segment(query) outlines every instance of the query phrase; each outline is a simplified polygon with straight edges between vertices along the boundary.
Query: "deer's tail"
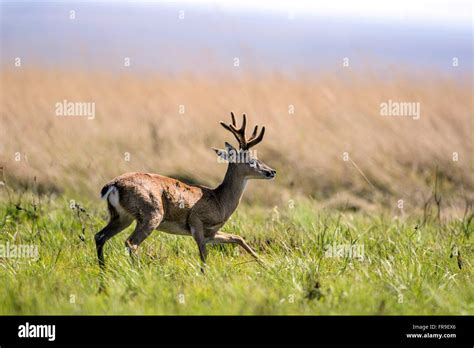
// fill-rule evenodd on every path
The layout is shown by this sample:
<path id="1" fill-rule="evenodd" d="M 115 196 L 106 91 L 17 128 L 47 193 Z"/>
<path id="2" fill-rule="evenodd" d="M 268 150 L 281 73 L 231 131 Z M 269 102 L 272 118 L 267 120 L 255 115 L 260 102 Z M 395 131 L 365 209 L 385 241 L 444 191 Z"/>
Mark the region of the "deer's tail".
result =
<path id="1" fill-rule="evenodd" d="M 101 189 L 100 198 L 106 200 L 108 199 L 108 197 L 112 192 L 113 191 L 117 189 L 113 183 L 108 183 Z"/>
<path id="2" fill-rule="evenodd" d="M 117 187 L 116 187 L 114 183 L 108 183 L 102 188 L 101 193 L 101 198 L 107 201 L 108 209 L 111 216 L 111 218 L 118 217 L 123 210 L 124 209 L 120 206 L 119 199 L 119 191 Z"/>

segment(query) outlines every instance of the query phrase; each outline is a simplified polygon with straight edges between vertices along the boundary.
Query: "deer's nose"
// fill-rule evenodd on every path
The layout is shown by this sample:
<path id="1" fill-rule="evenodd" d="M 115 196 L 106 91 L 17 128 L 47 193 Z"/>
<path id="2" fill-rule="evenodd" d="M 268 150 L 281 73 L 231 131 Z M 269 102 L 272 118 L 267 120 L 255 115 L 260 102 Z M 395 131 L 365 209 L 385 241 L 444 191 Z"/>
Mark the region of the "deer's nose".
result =
<path id="1" fill-rule="evenodd" d="M 272 169 L 266 172 L 266 176 L 269 178 L 274 178 L 276 174 L 276 171 Z"/>

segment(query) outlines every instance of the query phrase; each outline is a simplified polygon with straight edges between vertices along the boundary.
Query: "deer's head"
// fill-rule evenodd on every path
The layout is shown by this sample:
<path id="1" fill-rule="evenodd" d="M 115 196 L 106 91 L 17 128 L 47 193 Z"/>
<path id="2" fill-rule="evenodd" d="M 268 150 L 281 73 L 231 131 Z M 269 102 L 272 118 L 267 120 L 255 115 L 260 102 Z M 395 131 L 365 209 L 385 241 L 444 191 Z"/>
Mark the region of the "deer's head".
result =
<path id="1" fill-rule="evenodd" d="M 243 113 L 243 121 L 241 126 L 238 130 L 236 123 L 234 114 L 231 111 L 232 122 L 231 124 L 227 124 L 221 121 L 220 124 L 234 135 L 239 144 L 239 149 L 234 148 L 231 144 L 225 142 L 225 149 L 214 149 L 220 158 L 226 161 L 237 170 L 246 178 L 251 179 L 273 179 L 276 175 L 276 171 L 257 158 L 256 152 L 250 149 L 262 141 L 265 131 L 265 127 L 263 127 L 258 135 L 258 126 L 255 126 L 254 130 L 250 138 L 248 140 L 245 135 L 246 121 L 246 115 Z"/>

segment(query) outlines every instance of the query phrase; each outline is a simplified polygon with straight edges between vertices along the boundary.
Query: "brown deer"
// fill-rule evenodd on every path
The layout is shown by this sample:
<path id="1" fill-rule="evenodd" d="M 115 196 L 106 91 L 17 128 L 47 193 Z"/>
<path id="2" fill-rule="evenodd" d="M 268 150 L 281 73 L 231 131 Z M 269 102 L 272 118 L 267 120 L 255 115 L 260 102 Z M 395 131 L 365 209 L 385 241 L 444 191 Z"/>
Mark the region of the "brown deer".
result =
<path id="1" fill-rule="evenodd" d="M 213 189 L 199 185 L 190 185 L 175 179 L 156 174 L 142 173 L 127 173 L 117 177 L 104 186 L 101 191 L 101 197 L 107 201 L 110 218 L 109 222 L 95 237 L 99 266 L 104 267 L 103 247 L 106 241 L 126 228 L 136 219 L 136 227 L 125 243 L 131 255 L 136 254 L 138 247 L 155 229 L 172 234 L 192 236 L 198 245 L 201 261 L 205 265 L 207 252 L 206 243 L 231 243 L 239 245 L 258 260 L 257 254 L 240 236 L 219 231 L 239 205 L 248 179 L 273 179 L 277 172 L 255 157 L 249 149 L 262 141 L 265 131 L 264 126 L 258 135 L 258 125 L 248 140 L 245 135 L 246 117 L 244 113 L 241 128 L 237 128 L 234 116 L 231 112 L 232 124 L 219 123 L 234 135 L 239 144 L 239 151 L 226 142 L 224 150 L 214 149 L 219 158 L 228 162 L 227 172 L 221 184 Z"/>

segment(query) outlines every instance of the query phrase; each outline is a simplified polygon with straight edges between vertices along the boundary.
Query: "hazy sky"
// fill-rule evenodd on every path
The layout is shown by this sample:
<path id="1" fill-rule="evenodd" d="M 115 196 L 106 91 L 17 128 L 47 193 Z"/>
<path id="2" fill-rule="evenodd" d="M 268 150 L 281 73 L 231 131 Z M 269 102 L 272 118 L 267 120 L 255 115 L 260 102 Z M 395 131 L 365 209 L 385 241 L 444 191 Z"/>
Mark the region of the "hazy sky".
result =
<path id="1" fill-rule="evenodd" d="M 15 57 L 21 56 L 26 65 L 70 65 L 106 68 L 121 68 L 124 57 L 130 57 L 133 66 L 142 70 L 178 71 L 183 70 L 205 71 L 216 67 L 231 68 L 237 56 L 242 68 L 283 70 L 304 69 L 314 70 L 339 67 L 344 57 L 348 57 L 354 67 L 365 65 L 380 67 L 393 65 L 451 70 L 453 56 L 460 60 L 460 72 L 472 68 L 472 2 L 464 0 L 435 1 L 403 0 L 392 1 L 344 0 L 319 1 L 299 0 L 241 0 L 237 1 L 143 1 L 138 3 L 109 1 L 50 1 L 46 2 L 2 1 L 1 51 L 2 64 L 11 64 Z M 70 19 L 70 11 L 75 11 L 75 19 Z"/>
<path id="2" fill-rule="evenodd" d="M 182 1 L 182 3 L 212 4 L 216 4 L 223 9 L 232 10 L 254 10 L 290 12 L 319 15 L 344 16 L 363 16 L 367 18 L 379 18 L 396 19 L 402 17 L 408 20 L 431 22 L 437 22 L 441 21 L 454 25 L 459 25 L 470 26 L 472 23 L 472 0 L 430 0 L 426 1 L 420 0 L 341 0 L 320 1 L 314 0 L 245 0 L 234 1 L 232 0 L 210 1 L 205 1 L 197 0 L 195 1 Z"/>

